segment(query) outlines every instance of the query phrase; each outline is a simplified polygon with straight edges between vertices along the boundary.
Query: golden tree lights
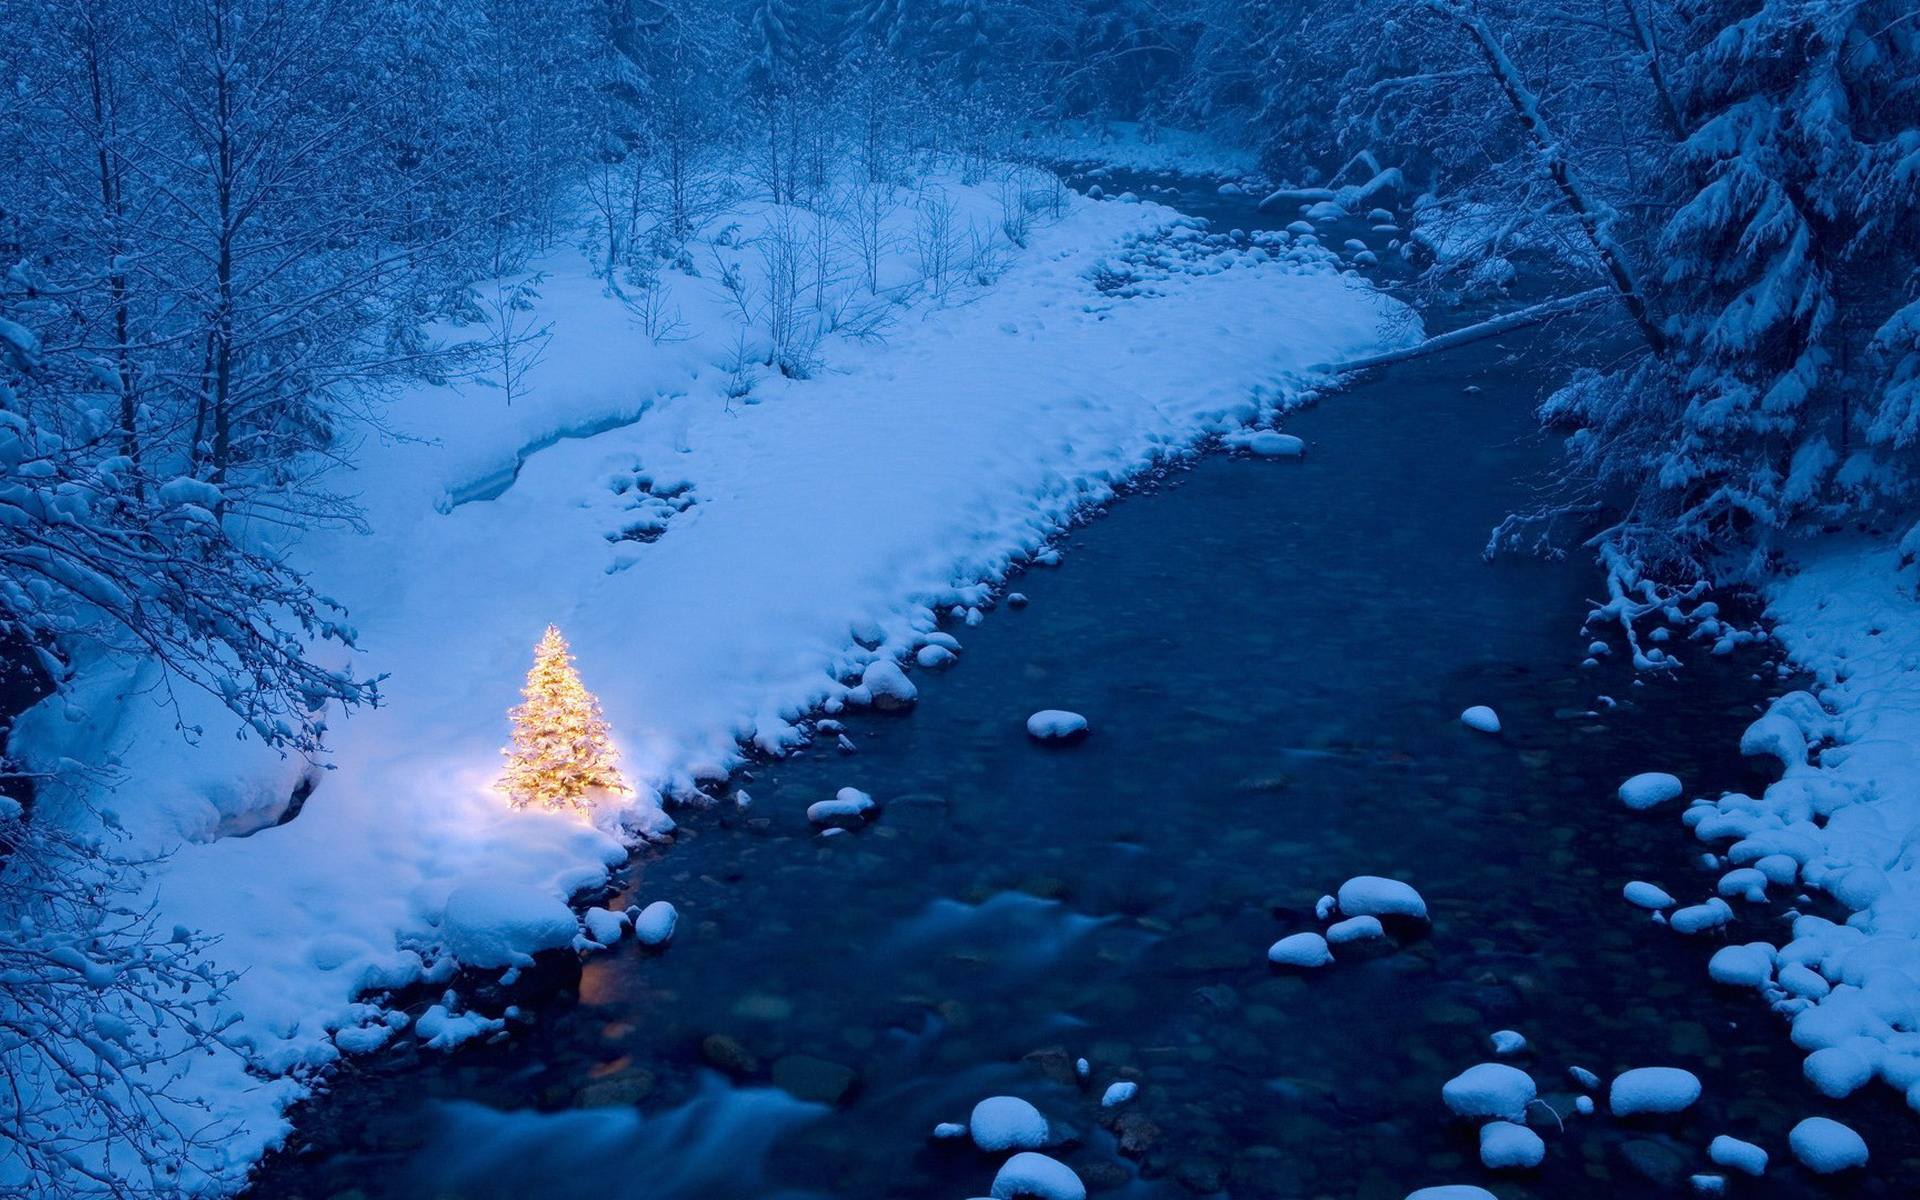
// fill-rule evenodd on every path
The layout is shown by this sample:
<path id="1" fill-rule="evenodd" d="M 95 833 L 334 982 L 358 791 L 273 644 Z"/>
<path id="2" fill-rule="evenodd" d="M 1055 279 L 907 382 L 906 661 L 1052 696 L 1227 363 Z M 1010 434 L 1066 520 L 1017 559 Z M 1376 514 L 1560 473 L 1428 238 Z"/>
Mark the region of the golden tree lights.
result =
<path id="1" fill-rule="evenodd" d="M 508 762 L 500 785 L 516 808 L 538 806 L 554 810 L 588 811 L 597 790 L 625 794 L 628 790 L 616 764 L 618 757 L 598 701 L 584 686 L 574 665 L 566 642 L 556 627 L 549 625 L 536 648 L 535 659 L 522 693 L 524 701 L 509 712 L 513 725 L 512 744 L 502 750 Z"/>

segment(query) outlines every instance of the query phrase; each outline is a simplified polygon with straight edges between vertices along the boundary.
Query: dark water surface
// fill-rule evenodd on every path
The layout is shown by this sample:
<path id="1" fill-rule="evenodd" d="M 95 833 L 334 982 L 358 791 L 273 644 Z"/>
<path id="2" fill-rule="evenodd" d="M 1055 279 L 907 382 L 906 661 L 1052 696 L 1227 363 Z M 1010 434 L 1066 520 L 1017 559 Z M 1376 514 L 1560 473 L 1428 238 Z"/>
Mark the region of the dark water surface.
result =
<path id="1" fill-rule="evenodd" d="M 1734 1197 L 1911 1196 L 1920 1192 L 1914 1117 L 1883 1086 L 1836 1105 L 1806 1085 L 1784 1032 L 1751 994 L 1712 990 L 1704 963 L 1723 935 L 1683 939 L 1620 900 L 1623 882 L 1649 878 L 1690 903 L 1713 889 L 1674 807 L 1629 814 L 1612 795 L 1629 773 L 1672 770 L 1695 792 L 1759 785 L 1735 744 L 1774 683 L 1760 651 L 1718 660 L 1695 648 L 1677 679 L 1637 684 L 1618 656 L 1584 671 L 1579 621 L 1599 582 L 1585 562 L 1480 561 L 1489 526 L 1528 498 L 1554 454 L 1529 417 L 1554 350 L 1519 338 L 1389 371 L 1284 422 L 1311 445 L 1300 464 L 1215 456 L 1074 532 L 1063 565 L 1015 580 L 1033 604 L 954 631 L 966 650 L 946 674 L 918 673 L 923 699 L 912 716 L 849 718 L 856 756 L 820 750 L 751 772 L 751 808 L 687 812 L 678 841 L 634 862 L 626 902 L 673 901 L 682 920 L 671 948 L 603 955 L 510 1041 L 436 1057 L 397 1052 L 358 1063 L 302 1114 L 295 1144 L 263 1169 L 255 1197 L 493 1198 L 959 1198 L 986 1195 L 998 1159 L 928 1134 L 996 1092 L 1025 1096 L 1069 1139 L 1057 1151 L 1101 1196 L 1396 1200 L 1423 1184 L 1478 1183 L 1511 1200 L 1684 1195 L 1719 1132 L 1761 1142 L 1775 1157 L 1766 1179 L 1728 1181 Z M 1302 978 L 1272 972 L 1264 949 L 1279 936 L 1316 927 L 1314 901 L 1354 873 L 1393 875 L 1417 885 L 1436 916 L 1432 936 Z M 1506 1027 L 1532 1043 L 1520 1057 L 1566 1125 L 1539 1111 L 1549 1156 L 1539 1171 L 1502 1175 L 1479 1167 L 1474 1136 L 1440 1104 L 1441 1083 L 1490 1054 L 1487 1035 Z M 1680 1120 L 1642 1125 L 1574 1114 L 1571 1064 L 1599 1072 L 1671 1064 L 1700 1074 L 1706 1096 Z M 1785 1131 L 1813 1113 L 1851 1121 L 1873 1148 L 1870 1174 L 1820 1181 L 1790 1163 Z M 806 825 L 805 806 L 851 784 L 885 805 L 872 827 L 824 840 Z M 1065 750 L 1030 744 L 1023 718 L 1045 706 L 1085 712 L 1093 737 Z M 1506 732 L 1487 738 L 1455 720 L 1470 703 L 1496 707 Z M 1248 203 L 1205 196 L 1207 214 L 1251 226 Z M 1140 1083 L 1132 1103 L 1102 1112 L 1101 1091 L 1122 1077 Z M 1778 913 L 1746 909 L 1740 940 L 1770 932 Z"/>

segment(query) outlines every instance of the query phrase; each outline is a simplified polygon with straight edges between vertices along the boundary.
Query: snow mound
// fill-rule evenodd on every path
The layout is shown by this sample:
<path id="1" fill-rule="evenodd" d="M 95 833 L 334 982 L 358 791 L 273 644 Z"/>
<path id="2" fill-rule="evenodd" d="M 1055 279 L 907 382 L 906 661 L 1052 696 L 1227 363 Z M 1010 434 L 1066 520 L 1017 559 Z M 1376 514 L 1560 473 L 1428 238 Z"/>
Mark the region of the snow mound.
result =
<path id="1" fill-rule="evenodd" d="M 1036 1107 L 1023 1099 L 1005 1095 L 990 1097 L 978 1102 L 972 1111 L 968 1125 L 974 1144 L 983 1151 L 1029 1150 L 1045 1145 L 1049 1137 L 1048 1122 Z"/>
<path id="2" fill-rule="evenodd" d="M 917 700 L 917 689 L 897 663 L 887 657 L 868 663 L 862 674 L 859 689 L 866 701 L 882 711 L 899 711 L 912 707 Z"/>
<path id="3" fill-rule="evenodd" d="M 1443 1084 L 1442 1097 L 1448 1108 L 1458 1116 L 1470 1119 L 1497 1119 L 1524 1123 L 1525 1109 L 1536 1098 L 1537 1088 L 1530 1076 L 1514 1067 L 1496 1063 L 1482 1063 L 1469 1068 Z"/>
<path id="4" fill-rule="evenodd" d="M 1765 1171 L 1769 1156 L 1766 1150 L 1755 1144 L 1725 1135 L 1717 1135 L 1708 1147 L 1708 1158 L 1717 1166 L 1753 1176 L 1762 1175 Z"/>
<path id="5" fill-rule="evenodd" d="M 1379 918 L 1371 915 L 1348 917 L 1331 925 L 1325 933 L 1326 941 L 1333 945 L 1342 945 L 1385 937 L 1385 931 Z"/>
<path id="6" fill-rule="evenodd" d="M 1684 1069 L 1668 1067 L 1651 1067 L 1626 1070 L 1613 1080 L 1609 1093 L 1609 1108 L 1614 1115 L 1623 1117 L 1647 1114 L 1671 1114 L 1684 1111 L 1699 1099 L 1702 1088 L 1698 1077 Z"/>
<path id="7" fill-rule="evenodd" d="M 1499 718 L 1493 709 L 1487 706 L 1478 705 L 1467 708 L 1460 715 L 1460 721 L 1469 728 L 1480 732 L 1492 734 L 1500 732 L 1501 726 Z"/>
<path id="8" fill-rule="evenodd" d="M 669 902 L 662 900 L 650 903 L 634 918 L 633 925 L 637 940 L 646 946 L 661 946 L 671 940 L 676 930 L 678 918 L 677 908 Z"/>
<path id="9" fill-rule="evenodd" d="M 604 946 L 612 946 L 620 941 L 628 927 L 627 914 L 596 906 L 588 909 L 582 918 L 588 936 L 594 942 Z"/>
<path id="10" fill-rule="evenodd" d="M 1816 1050 L 1804 1060 L 1803 1069 L 1805 1075 L 1818 1091 L 1831 1099 L 1843 1099 L 1873 1080 L 1878 1054 L 1872 1061 L 1852 1045 L 1835 1045 Z"/>
<path id="11" fill-rule="evenodd" d="M 1035 712 L 1026 720 L 1026 730 L 1030 738 L 1045 742 L 1064 742 L 1078 740 L 1085 737 L 1089 730 L 1089 723 L 1083 715 L 1070 711 L 1049 709 Z"/>
<path id="12" fill-rule="evenodd" d="M 1268 950 L 1268 961 L 1276 965 L 1306 969 L 1322 967 L 1334 962 L 1327 940 L 1319 933 L 1303 932 L 1290 935 L 1275 942 Z"/>
<path id="13" fill-rule="evenodd" d="M 528 885 L 487 882 L 460 884 L 448 894 L 441 926 L 447 950 L 465 966 L 484 969 L 531 965 L 535 953 L 570 947 L 580 927 L 571 908 L 551 893 Z"/>
<path id="14" fill-rule="evenodd" d="M 1757 987 L 1769 981 L 1773 975 L 1774 949 L 1770 944 L 1757 942 L 1740 945 L 1729 945 L 1715 952 L 1709 962 L 1709 975 L 1715 982 L 1732 986 Z"/>
<path id="15" fill-rule="evenodd" d="M 1789 1145 L 1797 1160 L 1808 1169 L 1819 1174 L 1829 1174 L 1866 1165 L 1869 1158 L 1868 1146 L 1858 1133 L 1840 1122 L 1825 1117 L 1811 1117 L 1800 1122 L 1789 1132 Z"/>
<path id="16" fill-rule="evenodd" d="M 1679 797 L 1683 791 L 1682 781 L 1675 775 L 1659 772 L 1636 774 L 1621 784 L 1618 791 L 1619 798 L 1628 808 L 1638 811 L 1646 810 Z"/>
<path id="17" fill-rule="evenodd" d="M 1663 889 L 1651 883 L 1637 880 L 1627 883 L 1622 890 L 1623 897 L 1630 903 L 1641 908 L 1657 911 L 1672 907 L 1676 902 L 1672 896 Z"/>
<path id="18" fill-rule="evenodd" d="M 1087 1193 L 1084 1184 L 1069 1167 L 1045 1155 L 1028 1151 L 1016 1154 L 1005 1163 L 996 1175 L 991 1187 L 991 1197 L 995 1200 L 1085 1200 Z"/>
<path id="19" fill-rule="evenodd" d="M 1412 886 L 1398 880 L 1375 876 L 1357 876 L 1344 882 L 1337 891 L 1336 898 L 1340 912 L 1348 917 L 1372 916 L 1377 918 L 1396 917 L 1424 922 L 1429 919 L 1425 901 Z"/>
<path id="20" fill-rule="evenodd" d="M 1301 458 L 1305 451 L 1305 443 L 1300 437 L 1271 430 L 1245 430 L 1228 434 L 1222 439 L 1224 444 L 1232 448 L 1243 449 L 1257 456 L 1267 458 Z"/>
<path id="21" fill-rule="evenodd" d="M 1479 1135 L 1479 1153 L 1483 1165 L 1490 1169 L 1529 1169 L 1539 1166 L 1545 1157 L 1545 1144 L 1539 1136 L 1524 1125 L 1497 1119 L 1482 1126 Z"/>
<path id="22" fill-rule="evenodd" d="M 872 814 L 877 806 L 871 795 L 851 787 L 842 787 L 832 800 L 814 802 L 807 810 L 807 817 L 810 822 L 820 825 L 843 825 L 864 823 Z"/>

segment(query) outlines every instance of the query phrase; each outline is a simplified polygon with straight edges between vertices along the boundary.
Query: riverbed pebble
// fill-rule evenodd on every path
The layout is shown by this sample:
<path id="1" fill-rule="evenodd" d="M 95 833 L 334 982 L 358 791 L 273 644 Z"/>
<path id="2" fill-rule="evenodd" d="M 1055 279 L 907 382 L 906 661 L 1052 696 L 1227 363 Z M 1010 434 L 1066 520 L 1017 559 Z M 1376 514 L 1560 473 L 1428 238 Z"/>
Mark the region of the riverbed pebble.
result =
<path id="1" fill-rule="evenodd" d="M 1492 708 L 1482 705 L 1468 707 L 1460 715 L 1460 721 L 1468 727 L 1477 731 L 1491 734 L 1500 732 L 1501 726 L 1500 720 Z"/>
<path id="2" fill-rule="evenodd" d="M 1033 713 L 1026 721 L 1026 730 L 1029 736 L 1037 741 L 1063 743 L 1078 740 L 1086 736 L 1089 726 L 1087 718 L 1078 713 L 1064 710 L 1048 709 Z"/>
<path id="3" fill-rule="evenodd" d="M 1769 1157 L 1768 1152 L 1758 1145 L 1726 1135 L 1719 1135 L 1712 1139 L 1708 1149 L 1708 1158 L 1717 1166 L 1752 1176 L 1760 1176 L 1765 1172 Z"/>
<path id="4" fill-rule="evenodd" d="M 661 946 L 670 941 L 674 935 L 677 925 L 678 915 L 674 905 L 663 899 L 646 905 L 633 920 L 633 928 L 638 941 L 645 946 Z"/>
<path id="5" fill-rule="evenodd" d="M 1825 1117 L 1811 1117 L 1800 1122 L 1789 1132 L 1789 1145 L 1796 1159 L 1810 1170 L 1821 1175 L 1865 1166 L 1869 1158 L 1868 1146 L 1858 1133 L 1840 1122 Z"/>
<path id="6" fill-rule="evenodd" d="M 1697 1101 L 1701 1093 L 1701 1083 L 1694 1074 L 1683 1069 L 1670 1067 L 1648 1067 L 1628 1070 L 1615 1077 L 1609 1091 L 1609 1108 L 1614 1115 L 1622 1117 L 1649 1114 L 1671 1114 L 1683 1111 Z"/>
<path id="7" fill-rule="evenodd" d="M 1677 776 L 1662 772 L 1648 772 L 1632 776 L 1620 785 L 1618 791 L 1619 798 L 1630 810 L 1643 811 L 1677 798 L 1683 793 L 1683 783 Z"/>
<path id="8" fill-rule="evenodd" d="M 1482 1164 L 1490 1169 L 1528 1169 L 1539 1166 L 1545 1156 L 1545 1145 L 1541 1138 L 1525 1125 L 1503 1120 L 1495 1120 L 1481 1127 L 1479 1138 L 1479 1150 Z"/>
<path id="9" fill-rule="evenodd" d="M 1326 938 L 1317 933 L 1304 932 L 1287 936 L 1274 943 L 1268 950 L 1268 961 L 1276 965 L 1306 969 L 1322 967 L 1332 962 L 1333 958 Z"/>
<path id="10" fill-rule="evenodd" d="M 972 1111 L 968 1124 L 974 1142 L 982 1151 L 1030 1150 L 1047 1144 L 1049 1133 L 1047 1120 L 1032 1104 L 1021 1098 L 1005 1095 L 990 1097 L 977 1103 Z"/>
<path id="11" fill-rule="evenodd" d="M 1442 1090 L 1443 1099 L 1449 1109 L 1457 1115 L 1469 1119 L 1500 1119 L 1523 1123 L 1526 1109 L 1537 1094 L 1536 1085 L 1530 1076 L 1514 1067 L 1496 1063 L 1482 1063 L 1469 1068 L 1446 1082 Z"/>
<path id="12" fill-rule="evenodd" d="M 1676 902 L 1672 896 L 1663 889 L 1649 882 L 1636 880 L 1628 883 L 1622 889 L 1623 897 L 1630 903 L 1641 908 L 1657 911 L 1672 907 Z"/>
<path id="13" fill-rule="evenodd" d="M 994 1178 L 990 1193 L 993 1200 L 1084 1200 L 1087 1194 L 1085 1186 L 1071 1168 L 1047 1156 L 1029 1151 L 1014 1155 L 1001 1168 Z"/>

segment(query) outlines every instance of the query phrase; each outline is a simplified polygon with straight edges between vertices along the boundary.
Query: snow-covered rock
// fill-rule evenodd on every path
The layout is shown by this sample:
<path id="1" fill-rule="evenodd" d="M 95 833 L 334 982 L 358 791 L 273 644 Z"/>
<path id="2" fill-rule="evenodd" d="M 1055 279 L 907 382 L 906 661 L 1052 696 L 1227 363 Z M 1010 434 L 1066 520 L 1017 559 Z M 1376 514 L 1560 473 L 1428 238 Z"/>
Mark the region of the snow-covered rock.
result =
<path id="1" fill-rule="evenodd" d="M 1834 1099 L 1844 1098 L 1870 1082 L 1874 1076 L 1874 1064 L 1853 1045 L 1835 1045 L 1816 1050 L 1803 1061 L 1804 1075 L 1822 1094 Z"/>
<path id="2" fill-rule="evenodd" d="M 954 1122 L 943 1122 L 935 1125 L 932 1131 L 931 1137 L 940 1140 L 951 1140 L 965 1137 L 968 1133 L 968 1129 L 965 1124 Z"/>
<path id="3" fill-rule="evenodd" d="M 1232 448 L 1244 449 L 1257 456 L 1268 458 L 1298 458 L 1304 456 L 1305 444 L 1301 438 L 1269 429 L 1256 430 L 1242 430 L 1226 435 L 1223 439 L 1224 444 Z"/>
<path id="4" fill-rule="evenodd" d="M 1408 1194 L 1405 1200 L 1499 1200 L 1494 1194 L 1481 1187 L 1474 1185 L 1456 1184 L 1424 1187 Z"/>
<path id="5" fill-rule="evenodd" d="M 535 953 L 570 947 L 580 927 L 570 906 L 548 891 L 528 885 L 493 882 L 474 882 L 456 886 L 447 896 L 441 928 L 447 949 L 465 966 L 487 969 L 530 965 Z"/>
<path id="6" fill-rule="evenodd" d="M 633 927 L 637 939 L 641 944 L 652 947 L 664 945 L 671 940 L 677 927 L 678 913 L 674 905 L 664 899 L 647 904 L 633 919 Z"/>
<path id="7" fill-rule="evenodd" d="M 1333 958 L 1326 938 L 1315 932 L 1301 932 L 1284 937 L 1272 944 L 1268 951 L 1268 961 L 1276 965 L 1306 969 L 1322 967 L 1332 962 Z"/>
<path id="8" fill-rule="evenodd" d="M 1683 783 L 1676 775 L 1660 772 L 1648 772 L 1633 776 L 1622 783 L 1618 790 L 1619 799 L 1630 809 L 1638 811 L 1649 809 L 1677 798 L 1683 793 Z"/>
<path id="9" fill-rule="evenodd" d="M 1429 917 L 1425 901 L 1411 885 L 1399 880 L 1375 876 L 1355 876 L 1341 885 L 1336 896 L 1339 911 L 1346 917 L 1371 916 L 1379 918 L 1395 917 L 1425 922 Z"/>
<path id="10" fill-rule="evenodd" d="M 954 651 L 943 645 L 929 644 L 920 648 L 915 655 L 916 664 L 925 669 L 940 669 L 950 666 L 958 660 Z"/>
<path id="11" fill-rule="evenodd" d="M 1673 897 L 1663 889 L 1649 882 L 1636 880 L 1628 883 L 1622 889 L 1623 896 L 1630 903 L 1641 908 L 1657 911 L 1672 907 L 1676 903 Z"/>
<path id="12" fill-rule="evenodd" d="M 1042 742 L 1071 742 L 1085 737 L 1089 730 L 1089 721 L 1081 714 L 1064 710 L 1047 709 L 1038 711 L 1030 715 L 1025 723 L 1028 736 Z"/>
<path id="13" fill-rule="evenodd" d="M 1445 1083 L 1442 1090 L 1442 1097 L 1448 1108 L 1458 1116 L 1470 1119 L 1497 1119 L 1523 1123 L 1527 1106 L 1535 1099 L 1538 1089 L 1530 1076 L 1514 1067 L 1497 1063 L 1482 1063 L 1469 1068 Z"/>
<path id="14" fill-rule="evenodd" d="M 807 808 L 808 821 L 818 825 L 843 825 L 863 823 L 872 816 L 877 807 L 871 795 L 851 787 L 842 787 L 833 799 L 814 803 Z"/>
<path id="15" fill-rule="evenodd" d="M 1482 1126 L 1479 1135 L 1479 1150 L 1482 1164 L 1490 1169 L 1529 1169 L 1539 1166 L 1545 1156 L 1545 1145 L 1541 1138 L 1525 1125 L 1503 1120 L 1494 1120 Z"/>
<path id="16" fill-rule="evenodd" d="M 1325 933 L 1326 941 L 1332 945 L 1342 945 L 1385 937 L 1385 931 L 1379 918 L 1370 914 L 1346 918 L 1331 925 Z"/>
<path id="17" fill-rule="evenodd" d="M 1769 1156 L 1767 1151 L 1755 1144 L 1726 1135 L 1718 1135 L 1712 1139 L 1708 1149 L 1708 1157 L 1716 1166 L 1754 1176 L 1760 1176 L 1765 1172 Z"/>
<path id="18" fill-rule="evenodd" d="M 969 1130 L 976 1146 L 985 1151 L 1030 1150 L 1046 1145 L 1049 1137 L 1048 1122 L 1036 1107 L 1024 1099 L 1003 1095 L 983 1099 L 975 1105 L 968 1122 Z"/>
<path id="19" fill-rule="evenodd" d="M 1671 1114 L 1683 1111 L 1697 1101 L 1702 1091 L 1700 1080 L 1692 1073 L 1681 1068 L 1663 1067 L 1629 1069 L 1614 1078 L 1609 1093 L 1609 1109 L 1616 1116 L 1624 1117 L 1647 1114 Z"/>
<path id="20" fill-rule="evenodd" d="M 1723 874 L 1716 885 L 1716 890 L 1721 897 L 1729 899 L 1742 899 L 1752 903 L 1765 903 L 1768 877 L 1756 868 L 1735 868 Z"/>
<path id="21" fill-rule="evenodd" d="M 1689 906 L 1677 910 L 1669 916 L 1669 924 L 1676 932 L 1691 935 L 1718 928 L 1730 923 L 1734 915 L 1730 906 L 1717 896 L 1703 903 Z"/>
<path id="22" fill-rule="evenodd" d="M 991 1200 L 1085 1200 L 1087 1193 L 1084 1184 L 1068 1166 L 1047 1156 L 1029 1151 L 1016 1154 L 1004 1164 L 996 1175 L 991 1187 Z"/>
<path id="23" fill-rule="evenodd" d="M 1114 1107 L 1127 1102 L 1137 1094 L 1138 1084 L 1132 1081 L 1116 1081 L 1107 1087 L 1100 1102 L 1103 1107 Z"/>
<path id="24" fill-rule="evenodd" d="M 1715 982 L 1731 986 L 1757 987 L 1767 982 L 1773 975 L 1774 949 L 1770 944 L 1757 942 L 1723 947 L 1715 952 L 1708 964 L 1709 975 Z"/>
<path id="25" fill-rule="evenodd" d="M 620 941 L 628 927 L 627 914 L 596 906 L 588 909 L 581 920 L 589 938 L 603 946 L 611 946 Z"/>
<path id="26" fill-rule="evenodd" d="M 888 657 L 871 661 L 863 670 L 860 686 L 873 706 L 883 711 L 898 711 L 911 707 L 917 701 L 917 689 L 897 663 Z"/>
<path id="27" fill-rule="evenodd" d="M 1501 728 L 1500 720 L 1494 710 L 1488 706 L 1478 705 L 1469 707 L 1460 714 L 1460 721 L 1469 728 L 1477 731 L 1491 734 L 1500 732 Z"/>
<path id="28" fill-rule="evenodd" d="M 1846 1125 L 1825 1117 L 1810 1117 L 1796 1124 L 1789 1134 L 1789 1145 L 1796 1159 L 1806 1168 L 1819 1174 L 1829 1174 L 1866 1165 L 1869 1159 L 1869 1149 L 1858 1133 Z"/>
<path id="29" fill-rule="evenodd" d="M 1493 1053 L 1504 1056 L 1510 1056 L 1519 1053 L 1527 1047 L 1527 1039 L 1517 1031 L 1506 1029 L 1493 1032 L 1489 1039 Z"/>

